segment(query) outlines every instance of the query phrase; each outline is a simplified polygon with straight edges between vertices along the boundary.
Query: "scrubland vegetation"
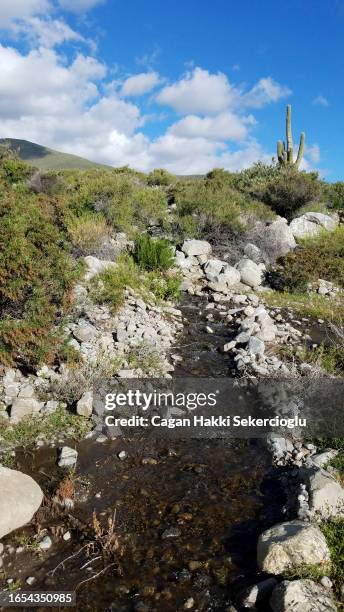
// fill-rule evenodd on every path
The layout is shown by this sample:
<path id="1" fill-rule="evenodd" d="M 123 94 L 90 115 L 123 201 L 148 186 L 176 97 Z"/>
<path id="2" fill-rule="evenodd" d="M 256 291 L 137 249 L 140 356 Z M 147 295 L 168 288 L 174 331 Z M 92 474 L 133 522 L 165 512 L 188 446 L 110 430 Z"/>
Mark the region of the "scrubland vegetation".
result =
<path id="1" fill-rule="evenodd" d="M 60 329 L 70 306 L 70 297 L 73 286 L 82 273 L 82 256 L 96 253 L 110 238 L 113 231 L 125 231 L 134 242 L 133 251 L 119 258 L 117 271 L 106 270 L 93 284 L 94 296 L 101 302 L 108 303 L 115 311 L 121 302 L 125 285 L 151 292 L 160 301 L 178 296 L 179 277 L 171 272 L 173 254 L 167 238 L 151 239 L 145 232 L 153 228 L 177 242 L 187 237 L 203 237 L 215 241 L 222 236 L 244 237 L 259 221 L 270 221 L 279 213 L 290 218 L 306 206 L 325 206 L 340 213 L 344 210 L 344 183 L 327 184 L 314 173 L 298 172 L 293 168 L 259 163 L 246 170 L 234 174 L 217 168 L 202 178 L 178 178 L 159 168 L 146 175 L 125 167 L 112 170 L 99 168 L 38 173 L 3 146 L 0 155 L 0 213 L 1 217 L 0 294 L 1 315 L 0 328 L 0 361 L 7 365 L 18 364 L 31 368 L 43 362 L 48 363 L 58 359 L 62 348 Z M 291 299 L 300 305 L 307 283 L 320 276 L 344 286 L 343 231 L 341 226 L 336 232 L 303 242 L 300 248 L 280 261 L 281 267 L 271 279 L 279 293 L 267 299 L 284 300 Z M 320 316 L 322 303 L 320 297 L 314 305 L 315 312 Z"/>

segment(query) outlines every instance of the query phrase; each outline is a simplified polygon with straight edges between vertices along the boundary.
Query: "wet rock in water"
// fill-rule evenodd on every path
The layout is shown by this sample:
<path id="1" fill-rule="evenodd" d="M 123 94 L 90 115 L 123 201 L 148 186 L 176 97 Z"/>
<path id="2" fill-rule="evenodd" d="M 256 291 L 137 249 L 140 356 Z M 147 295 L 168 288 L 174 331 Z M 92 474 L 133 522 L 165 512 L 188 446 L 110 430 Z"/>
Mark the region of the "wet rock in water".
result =
<path id="1" fill-rule="evenodd" d="M 320 530 L 316 525 L 307 524 L 299 520 L 286 522 L 275 525 L 261 534 L 258 540 L 257 549 L 257 560 L 259 569 L 268 573 L 277 575 L 282 573 L 288 569 L 293 569 L 298 567 L 303 564 L 320 565 L 330 560 L 330 553 L 324 536 Z"/>
<path id="2" fill-rule="evenodd" d="M 212 252 L 212 248 L 209 242 L 200 240 L 191 239 L 189 240 L 185 240 L 182 246 L 182 251 L 188 256 L 193 256 L 208 255 Z"/>
<path id="3" fill-rule="evenodd" d="M 85 391 L 79 401 L 77 403 L 76 411 L 78 415 L 83 416 L 88 418 L 92 415 L 93 407 L 93 392 L 91 391 Z"/>
<path id="4" fill-rule="evenodd" d="M 72 467 L 76 464 L 78 455 L 78 452 L 74 449 L 70 447 L 66 446 L 65 446 L 60 449 L 59 448 L 59 453 L 58 466 L 64 468 L 68 467 Z"/>
<path id="5" fill-rule="evenodd" d="M 309 494 L 309 507 L 312 514 L 317 518 L 327 518 L 339 516 L 344 516 L 344 490 L 336 479 L 328 472 L 323 469 L 315 467 L 306 467 L 302 469 L 301 475 L 307 487 Z"/>
<path id="6" fill-rule="evenodd" d="M 15 530 L 29 522 L 40 506 L 43 498 L 43 492 L 37 483 L 29 476 L 18 471 L 0 466 L 0 489 L 1 493 L 0 500 L 0 538 Z"/>
<path id="7" fill-rule="evenodd" d="M 52 547 L 52 543 L 53 544 L 51 539 L 50 536 L 47 535 L 43 537 L 38 544 L 38 546 L 40 549 L 41 550 L 48 550 Z"/>
<path id="8" fill-rule="evenodd" d="M 278 582 L 276 578 L 269 578 L 247 588 L 242 592 L 240 593 L 238 598 L 242 607 L 246 608 L 255 608 L 257 604 L 260 604 L 271 595 L 273 589 Z"/>
<path id="9" fill-rule="evenodd" d="M 236 266 L 237 269 L 240 273 L 241 278 L 241 282 L 253 288 L 260 286 L 262 284 L 263 276 L 263 272 L 261 268 L 252 260 L 247 258 L 242 258 Z"/>
<path id="10" fill-rule="evenodd" d="M 175 527 L 169 527 L 171 528 L 167 528 L 163 533 L 161 537 L 163 539 L 169 539 L 176 538 L 180 537 L 181 533 L 180 529 L 179 529 Z"/>
<path id="11" fill-rule="evenodd" d="M 290 224 L 290 228 L 295 238 L 303 238 L 317 235 L 324 229 L 330 231 L 334 231 L 338 224 L 338 218 L 333 216 L 326 215 L 322 213 L 314 212 L 308 212 L 292 220 Z"/>
<path id="12" fill-rule="evenodd" d="M 319 584 L 309 579 L 290 581 L 285 580 L 275 587 L 270 600 L 270 606 L 274 612 L 336 612 L 337 608 L 330 593 Z"/>

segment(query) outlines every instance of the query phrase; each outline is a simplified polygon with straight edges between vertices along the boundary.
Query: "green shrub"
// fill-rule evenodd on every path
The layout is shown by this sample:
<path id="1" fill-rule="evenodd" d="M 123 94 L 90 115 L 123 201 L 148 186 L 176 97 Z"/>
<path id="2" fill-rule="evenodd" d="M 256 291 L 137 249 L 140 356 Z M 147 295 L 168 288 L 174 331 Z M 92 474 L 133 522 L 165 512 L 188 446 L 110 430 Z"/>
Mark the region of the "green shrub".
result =
<path id="1" fill-rule="evenodd" d="M 342 587 L 344 583 L 344 518 L 334 518 L 321 523 L 320 527 L 326 539 L 330 551 L 331 563 L 331 568 L 330 577 L 334 584 L 336 595 L 340 601 L 342 598 Z"/>
<path id="2" fill-rule="evenodd" d="M 54 326 L 68 303 L 68 294 L 80 272 L 70 257 L 67 245 L 55 204 L 44 196 L 3 189 L 0 205 L 0 307 L 1 311 L 0 330 L 0 362 L 10 365 L 17 363 L 32 367 L 46 361 L 52 361 L 58 349 L 59 335 Z"/>
<path id="3" fill-rule="evenodd" d="M 273 288 L 280 291 L 286 291 L 299 293 L 305 291 L 308 283 L 315 281 L 320 278 L 333 282 L 340 287 L 344 287 L 344 227 L 340 226 L 333 232 L 328 232 L 325 230 L 317 236 L 302 240 L 299 248 L 279 260 L 280 267 L 276 270 L 268 274 L 268 280 Z"/>
<path id="4" fill-rule="evenodd" d="M 32 173 L 33 169 L 20 159 L 15 157 L 11 158 L 5 158 L 2 163 L 2 172 L 6 180 L 11 183 L 17 183 L 23 181 L 29 177 Z"/>
<path id="5" fill-rule="evenodd" d="M 144 280 L 144 286 L 149 292 L 153 293 L 157 300 L 158 301 L 163 301 L 170 300 L 175 301 L 179 299 L 180 295 L 181 278 L 179 274 L 168 275 L 155 272 L 148 272 Z"/>
<path id="6" fill-rule="evenodd" d="M 315 202 L 321 197 L 322 191 L 322 186 L 317 173 L 313 172 L 309 173 L 299 171 L 292 167 L 290 168 L 282 168 L 267 184 L 261 195 L 262 200 L 272 208 L 277 213 L 289 219 L 292 218 L 296 211 L 310 202 Z"/>
<path id="7" fill-rule="evenodd" d="M 81 217 L 72 216 L 67 224 L 68 233 L 74 246 L 79 250 L 80 254 L 87 255 L 91 254 L 97 251 L 110 236 L 110 229 L 103 215 L 98 213 L 84 213 Z"/>
<path id="8" fill-rule="evenodd" d="M 158 238 L 156 239 L 151 238 L 148 234 L 142 234 L 137 236 L 134 243 L 133 256 L 136 263 L 144 270 L 150 271 L 155 270 L 167 270 L 173 266 L 174 262 L 173 252 L 170 244 L 167 240 Z"/>
<path id="9" fill-rule="evenodd" d="M 325 192 L 330 204 L 332 208 L 340 210 L 344 210 L 344 181 L 340 181 L 332 184 L 327 184 L 325 187 Z"/>
<path id="10" fill-rule="evenodd" d="M 91 295 L 94 300 L 98 302 L 107 304 L 114 313 L 121 307 L 124 301 L 124 291 L 127 286 L 133 289 L 137 289 L 141 287 L 140 272 L 133 259 L 126 253 L 118 258 L 116 267 L 109 267 L 92 279 L 91 284 Z"/>
<path id="11" fill-rule="evenodd" d="M 175 177 L 164 169 L 160 168 L 159 169 L 155 169 L 148 174 L 147 179 L 147 184 L 150 186 L 166 186 L 170 185 L 176 181 Z"/>
<path id="12" fill-rule="evenodd" d="M 93 170 L 91 171 L 65 174 L 67 198 L 65 202 L 65 208 L 77 216 L 94 211 L 103 214 L 107 220 L 115 229 L 132 233 L 135 228 L 146 229 L 147 225 L 167 224 L 167 196 L 162 190 L 147 187 L 135 173 L 131 174 L 106 170 Z"/>
<path id="13" fill-rule="evenodd" d="M 215 236 L 221 231 L 242 231 L 246 228 L 251 226 L 258 220 L 271 220 L 275 214 L 265 205 L 233 189 L 227 182 L 227 177 L 223 180 L 223 175 L 217 171 L 215 175 L 208 175 L 207 179 L 191 180 L 177 183 L 174 189 L 174 200 L 177 206 L 176 213 L 176 221 L 182 234 L 185 219 L 190 228 L 190 219 L 194 218 L 198 234 L 205 235 L 211 234 Z"/>

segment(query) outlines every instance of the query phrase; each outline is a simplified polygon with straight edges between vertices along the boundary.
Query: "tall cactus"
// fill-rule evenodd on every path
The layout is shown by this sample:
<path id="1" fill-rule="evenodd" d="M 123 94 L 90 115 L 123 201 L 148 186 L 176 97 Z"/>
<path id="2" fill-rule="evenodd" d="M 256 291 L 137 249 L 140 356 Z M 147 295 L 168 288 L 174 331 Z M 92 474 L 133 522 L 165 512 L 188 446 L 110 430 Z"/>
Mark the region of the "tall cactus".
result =
<path id="1" fill-rule="evenodd" d="M 277 143 L 277 154 L 279 163 L 284 166 L 288 165 L 292 165 L 298 168 L 301 162 L 303 155 L 304 151 L 305 137 L 305 133 L 301 132 L 300 141 L 297 157 L 294 163 L 293 156 L 293 144 L 291 122 L 291 105 L 288 105 L 286 115 L 286 139 L 287 147 L 284 142 L 280 140 Z"/>

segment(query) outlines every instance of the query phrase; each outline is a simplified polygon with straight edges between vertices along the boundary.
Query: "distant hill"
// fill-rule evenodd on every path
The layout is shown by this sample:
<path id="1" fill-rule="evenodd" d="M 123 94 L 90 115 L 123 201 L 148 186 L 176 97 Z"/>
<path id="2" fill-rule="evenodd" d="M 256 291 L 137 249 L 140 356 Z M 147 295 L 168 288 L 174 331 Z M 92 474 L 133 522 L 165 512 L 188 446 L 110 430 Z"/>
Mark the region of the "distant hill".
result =
<path id="1" fill-rule="evenodd" d="M 60 152 L 38 144 L 25 140 L 9 138 L 6 139 L 2 138 L 0 144 L 9 143 L 12 150 L 16 151 L 20 158 L 30 164 L 44 171 L 51 170 L 74 169 L 88 169 L 94 167 L 110 167 L 96 163 L 75 155 Z"/>

